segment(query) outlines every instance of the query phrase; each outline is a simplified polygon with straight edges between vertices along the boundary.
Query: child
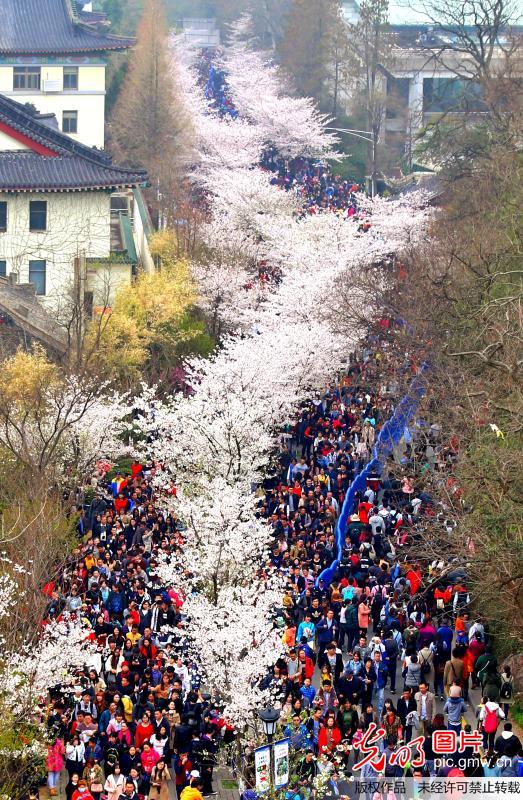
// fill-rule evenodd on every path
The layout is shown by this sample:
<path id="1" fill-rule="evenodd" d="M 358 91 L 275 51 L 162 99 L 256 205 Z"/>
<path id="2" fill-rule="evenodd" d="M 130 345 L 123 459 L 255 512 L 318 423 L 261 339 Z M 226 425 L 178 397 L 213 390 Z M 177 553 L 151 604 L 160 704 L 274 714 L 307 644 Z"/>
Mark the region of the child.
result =
<path id="1" fill-rule="evenodd" d="M 305 678 L 302 686 L 300 690 L 300 693 L 303 699 L 304 708 L 310 708 L 313 704 L 316 693 L 315 689 L 312 685 L 310 678 Z"/>

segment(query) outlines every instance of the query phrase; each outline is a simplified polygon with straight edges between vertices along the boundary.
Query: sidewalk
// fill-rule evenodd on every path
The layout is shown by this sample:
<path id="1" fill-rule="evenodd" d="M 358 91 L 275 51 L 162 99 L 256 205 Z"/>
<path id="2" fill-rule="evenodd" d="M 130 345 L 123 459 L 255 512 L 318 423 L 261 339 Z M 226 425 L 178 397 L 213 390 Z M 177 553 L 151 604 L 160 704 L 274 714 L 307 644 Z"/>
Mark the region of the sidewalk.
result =
<path id="1" fill-rule="evenodd" d="M 238 784 L 231 774 L 226 768 L 221 767 L 215 770 L 213 779 L 214 787 L 217 792 L 217 797 L 221 800 L 238 800 L 239 794 Z"/>

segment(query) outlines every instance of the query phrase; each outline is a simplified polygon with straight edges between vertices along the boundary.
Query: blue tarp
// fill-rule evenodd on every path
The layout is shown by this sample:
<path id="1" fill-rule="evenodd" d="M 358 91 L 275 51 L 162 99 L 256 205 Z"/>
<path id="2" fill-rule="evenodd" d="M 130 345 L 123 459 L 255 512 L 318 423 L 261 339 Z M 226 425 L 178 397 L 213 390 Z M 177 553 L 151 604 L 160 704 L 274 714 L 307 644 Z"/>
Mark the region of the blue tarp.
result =
<path id="1" fill-rule="evenodd" d="M 407 393 L 398 404 L 393 414 L 380 431 L 372 451 L 372 458 L 355 477 L 347 491 L 337 523 L 335 532 L 337 557 L 330 565 L 321 572 L 316 581 L 316 587 L 322 579 L 326 586 L 330 584 L 339 566 L 343 553 L 349 520 L 355 509 L 355 494 L 364 492 L 367 487 L 367 478 L 372 474 L 380 474 L 387 459 L 390 455 L 394 446 L 400 442 L 409 424 L 413 418 L 419 403 L 425 392 L 425 383 L 420 374 L 414 378 Z M 422 373 L 428 368 L 425 363 L 422 367 Z"/>

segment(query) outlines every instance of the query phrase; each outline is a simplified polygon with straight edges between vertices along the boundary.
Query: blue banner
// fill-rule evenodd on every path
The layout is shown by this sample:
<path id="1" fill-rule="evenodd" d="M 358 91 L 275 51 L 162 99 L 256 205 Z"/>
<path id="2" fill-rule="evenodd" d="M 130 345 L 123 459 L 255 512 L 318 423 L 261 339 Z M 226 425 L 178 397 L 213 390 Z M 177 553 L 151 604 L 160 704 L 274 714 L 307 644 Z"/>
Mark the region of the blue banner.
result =
<path id="1" fill-rule="evenodd" d="M 337 523 L 335 532 L 337 557 L 330 566 L 324 569 L 316 580 L 316 587 L 322 579 L 326 586 L 330 584 L 339 566 L 343 553 L 349 520 L 355 509 L 355 493 L 364 493 L 367 487 L 367 479 L 372 473 L 380 475 L 385 462 L 392 452 L 393 448 L 400 442 L 408 425 L 413 418 L 420 401 L 425 393 L 425 380 L 419 375 L 413 379 L 408 394 L 401 399 L 389 420 L 383 426 L 372 450 L 372 458 L 355 477 L 347 491 Z M 421 366 L 421 372 L 425 371 L 429 365 L 425 364 Z"/>

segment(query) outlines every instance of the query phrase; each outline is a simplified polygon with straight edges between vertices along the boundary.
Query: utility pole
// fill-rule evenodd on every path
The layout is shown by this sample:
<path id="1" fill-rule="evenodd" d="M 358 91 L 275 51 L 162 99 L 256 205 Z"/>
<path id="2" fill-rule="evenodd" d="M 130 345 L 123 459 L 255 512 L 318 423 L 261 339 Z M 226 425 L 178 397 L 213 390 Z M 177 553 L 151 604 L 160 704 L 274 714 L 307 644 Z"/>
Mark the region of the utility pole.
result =
<path id="1" fill-rule="evenodd" d="M 326 130 L 347 134 L 365 141 L 371 144 L 372 148 L 372 163 L 371 186 L 371 197 L 374 198 L 377 193 L 376 168 L 376 149 L 379 142 L 379 134 L 376 138 L 373 131 L 369 131 L 356 129 L 348 129 L 331 127 L 327 127 Z"/>

